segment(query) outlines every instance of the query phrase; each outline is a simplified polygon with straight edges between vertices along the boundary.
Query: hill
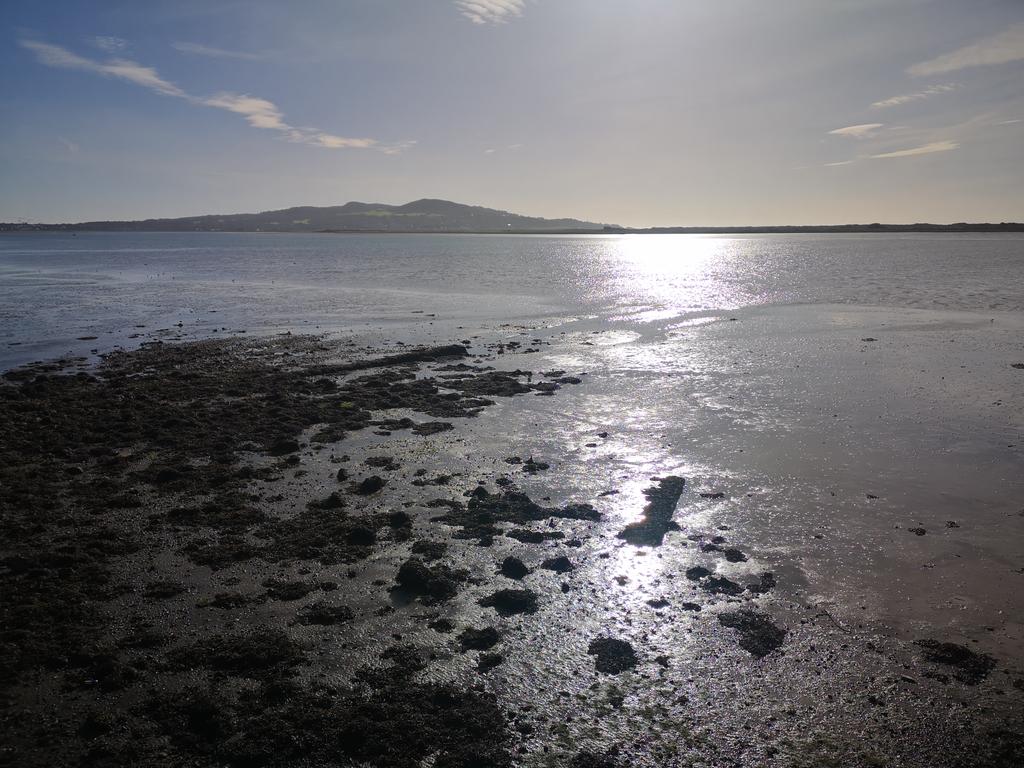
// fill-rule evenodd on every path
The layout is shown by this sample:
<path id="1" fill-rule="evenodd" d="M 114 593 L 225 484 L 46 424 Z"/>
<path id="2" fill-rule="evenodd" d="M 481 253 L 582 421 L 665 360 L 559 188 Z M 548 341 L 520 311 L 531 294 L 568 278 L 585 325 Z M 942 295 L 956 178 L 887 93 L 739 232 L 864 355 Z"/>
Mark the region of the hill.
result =
<path id="1" fill-rule="evenodd" d="M 305 206 L 250 214 L 211 215 L 131 221 L 97 221 L 62 224 L 0 224 L 0 231 L 164 231 L 287 232 L 491 232 L 514 231 L 520 232 L 570 230 L 600 231 L 604 225 L 573 219 L 549 219 L 519 215 L 499 210 L 435 199 L 422 199 L 402 205 L 352 202 L 340 206 L 320 207 Z"/>

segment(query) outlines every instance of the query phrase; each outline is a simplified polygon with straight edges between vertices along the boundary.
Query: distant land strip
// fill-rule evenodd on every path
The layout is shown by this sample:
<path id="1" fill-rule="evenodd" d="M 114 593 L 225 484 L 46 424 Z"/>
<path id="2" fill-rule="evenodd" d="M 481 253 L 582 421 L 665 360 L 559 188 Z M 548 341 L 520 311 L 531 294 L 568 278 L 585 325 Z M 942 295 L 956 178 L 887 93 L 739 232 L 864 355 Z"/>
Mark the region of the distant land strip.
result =
<path id="1" fill-rule="evenodd" d="M 567 218 L 551 219 L 519 215 L 505 211 L 435 199 L 422 199 L 402 205 L 354 202 L 339 206 L 316 207 L 308 206 L 256 213 L 215 215 L 123 221 L 97 221 L 52 224 L 21 222 L 0 223 L 0 232 L 248 232 L 256 233 L 491 234 L 758 234 L 927 232 L 1024 232 L 1024 223 L 1010 222 L 995 223 L 911 224 L 880 224 L 728 226 L 689 226 L 634 228 Z"/>

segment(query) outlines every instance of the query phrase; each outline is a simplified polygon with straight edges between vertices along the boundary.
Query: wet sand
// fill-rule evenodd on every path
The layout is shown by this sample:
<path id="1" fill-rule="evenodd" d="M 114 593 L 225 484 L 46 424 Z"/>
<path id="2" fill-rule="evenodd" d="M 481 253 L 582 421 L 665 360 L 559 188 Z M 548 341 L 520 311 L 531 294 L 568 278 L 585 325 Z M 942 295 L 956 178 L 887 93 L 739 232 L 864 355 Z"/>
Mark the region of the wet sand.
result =
<path id="1" fill-rule="evenodd" d="M 844 317 L 820 307 L 795 318 L 776 311 L 711 317 L 706 324 L 642 331 L 576 326 L 553 332 L 519 329 L 430 348 L 374 347 L 308 337 L 156 344 L 108 355 L 99 367 L 70 360 L 8 372 L 0 389 L 2 512 L 0 616 L 3 760 L 13 765 L 748 766 L 1011 766 L 1024 761 L 1024 694 L 1015 559 L 1002 553 L 1021 533 L 1013 483 L 993 487 L 1019 456 L 992 452 L 996 441 L 966 435 L 958 454 L 981 474 L 953 476 L 958 455 L 934 451 L 925 413 L 945 391 L 984 393 L 951 363 L 950 387 L 910 373 L 914 352 L 893 346 L 916 317 Z M 922 472 L 885 474 L 886 446 L 900 445 L 900 419 L 879 419 L 864 360 L 907 363 L 906 391 L 885 407 L 918 422 Z M 979 339 L 1014 331 L 958 316 L 926 319 L 927 333 L 969 335 L 955 350 L 969 358 Z M 874 430 L 878 454 L 849 455 L 839 434 Z M 936 474 L 947 475 L 950 498 L 976 501 L 967 515 L 927 494 Z M 1002 378 L 984 377 L 1013 406 L 1022 373 L 1006 363 Z M 774 377 L 796 405 L 742 396 L 766 390 L 760 377 Z M 642 399 L 645 388 L 677 387 L 685 379 L 687 397 Z M 661 343 L 670 334 L 689 334 L 689 347 Z M 934 604 L 967 595 L 963 611 Z M 823 447 L 783 454 L 813 438 Z"/>

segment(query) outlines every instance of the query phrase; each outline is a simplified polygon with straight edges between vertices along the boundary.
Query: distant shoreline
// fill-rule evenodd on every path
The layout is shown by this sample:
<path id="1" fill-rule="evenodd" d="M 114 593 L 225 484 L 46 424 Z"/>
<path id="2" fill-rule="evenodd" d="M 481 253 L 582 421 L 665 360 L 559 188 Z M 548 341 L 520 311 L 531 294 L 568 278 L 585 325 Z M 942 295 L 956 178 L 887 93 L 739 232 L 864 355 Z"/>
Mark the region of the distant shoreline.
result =
<path id="1" fill-rule="evenodd" d="M 87 224 L 14 224 L 0 223 L 0 233 L 64 232 L 68 233 L 91 232 L 154 233 L 192 233 L 196 232 L 238 234 L 408 234 L 487 235 L 591 235 L 644 234 L 755 234 L 948 233 L 1024 232 L 1024 223 L 1011 222 L 1007 223 L 906 224 L 790 225 L 701 227 L 658 227 L 640 228 L 618 227 L 558 229 L 522 229 L 440 230 L 336 229 L 303 230 L 297 229 L 155 229 L 125 226 L 91 226 Z"/>

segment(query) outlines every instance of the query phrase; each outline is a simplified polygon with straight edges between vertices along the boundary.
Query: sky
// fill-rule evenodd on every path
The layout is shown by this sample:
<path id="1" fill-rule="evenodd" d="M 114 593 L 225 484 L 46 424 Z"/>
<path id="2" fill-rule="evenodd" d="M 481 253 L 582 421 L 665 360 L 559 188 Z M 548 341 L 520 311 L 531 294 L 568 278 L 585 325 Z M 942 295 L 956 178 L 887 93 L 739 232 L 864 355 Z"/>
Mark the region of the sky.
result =
<path id="1" fill-rule="evenodd" d="M 0 47 L 0 221 L 62 222 L 262 211 L 299 205 L 337 205 L 352 200 L 395 204 L 430 196 L 547 217 L 571 217 L 629 226 L 1024 221 L 1024 0 L 345 0 L 111 0 L 85 2 L 6 0 Z"/>

